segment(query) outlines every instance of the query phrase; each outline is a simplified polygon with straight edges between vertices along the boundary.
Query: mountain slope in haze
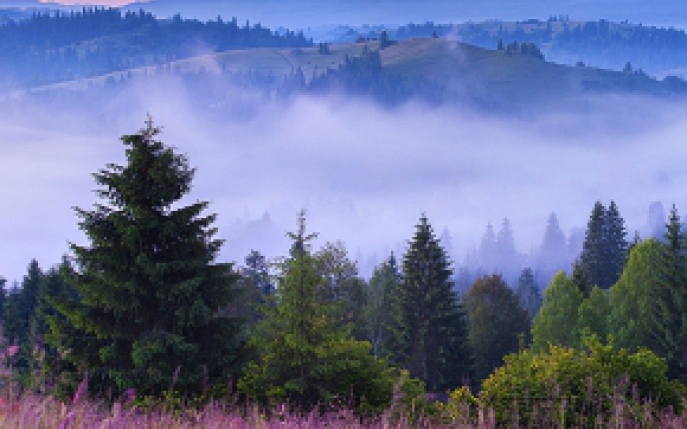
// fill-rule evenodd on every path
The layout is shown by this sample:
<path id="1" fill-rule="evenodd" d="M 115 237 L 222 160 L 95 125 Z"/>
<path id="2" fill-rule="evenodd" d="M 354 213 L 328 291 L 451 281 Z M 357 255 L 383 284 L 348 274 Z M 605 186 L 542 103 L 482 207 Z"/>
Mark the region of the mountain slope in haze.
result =
<path id="1" fill-rule="evenodd" d="M 225 106 L 239 87 L 256 90 L 268 98 L 288 98 L 295 94 L 335 94 L 371 98 L 387 105 L 393 105 L 418 99 L 433 104 L 458 104 L 496 113 L 543 111 L 553 108 L 584 109 L 588 99 L 602 95 L 638 95 L 670 99 L 687 97 L 687 82 L 673 78 L 659 81 L 639 72 L 619 72 L 587 67 L 573 67 L 549 63 L 537 56 L 517 50 L 512 46 L 502 51 L 485 49 L 445 39 L 430 38 L 404 40 L 381 49 L 378 41 L 289 49 L 260 48 L 216 53 L 84 79 L 33 88 L 32 94 L 68 93 L 83 98 L 87 93 L 136 91 L 137 82 L 148 82 L 146 86 L 171 79 L 184 83 L 197 106 Z"/>

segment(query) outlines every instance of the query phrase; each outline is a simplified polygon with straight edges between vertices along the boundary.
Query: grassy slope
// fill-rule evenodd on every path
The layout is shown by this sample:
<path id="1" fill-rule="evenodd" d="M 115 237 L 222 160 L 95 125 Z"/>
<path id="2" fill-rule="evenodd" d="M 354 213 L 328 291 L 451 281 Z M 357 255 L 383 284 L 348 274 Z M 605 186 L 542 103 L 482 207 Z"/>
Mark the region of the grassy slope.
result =
<path id="1" fill-rule="evenodd" d="M 407 39 L 385 49 L 381 53 L 384 67 L 390 72 L 440 82 L 452 91 L 487 104 L 491 101 L 502 104 L 504 100 L 514 103 L 560 100 L 565 100 L 590 92 L 615 92 L 648 94 L 666 96 L 684 92 L 644 76 L 592 68 L 563 66 L 516 54 L 510 56 L 503 51 L 488 50 L 446 39 Z M 172 62 L 163 66 L 139 68 L 92 78 L 54 84 L 33 90 L 52 89 L 83 90 L 92 85 L 101 85 L 110 77 L 119 78 L 122 74 L 151 75 L 167 70 L 174 70 L 181 73 L 193 73 L 201 70 L 242 74 L 250 73 L 280 77 L 287 76 L 298 68 L 302 68 L 306 79 L 329 68 L 337 68 L 344 60 L 347 55 L 351 57 L 359 56 L 366 45 L 373 50 L 378 49 L 378 42 L 371 41 L 366 43 L 343 44 L 331 45 L 331 54 L 319 55 L 317 48 L 291 49 L 263 48 L 220 52 Z"/>

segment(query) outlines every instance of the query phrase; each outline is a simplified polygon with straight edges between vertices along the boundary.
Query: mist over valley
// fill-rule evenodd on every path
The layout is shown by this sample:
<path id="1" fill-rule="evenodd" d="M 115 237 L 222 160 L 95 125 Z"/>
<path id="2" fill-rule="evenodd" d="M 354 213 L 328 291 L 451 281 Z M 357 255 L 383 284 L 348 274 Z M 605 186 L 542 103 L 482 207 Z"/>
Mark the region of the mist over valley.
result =
<path id="1" fill-rule="evenodd" d="M 662 223 L 660 205 L 685 204 L 682 142 L 685 126 L 687 84 L 678 77 L 667 78 L 645 73 L 636 63 L 630 71 L 550 63 L 545 48 L 526 39 L 505 38 L 503 47 L 465 43 L 447 27 L 436 27 L 436 39 L 431 33 L 405 38 L 390 30 L 388 44 L 380 43 L 381 34 L 356 33 L 357 40 L 333 43 L 310 39 L 297 31 L 276 32 L 226 19 L 216 25 L 163 21 L 138 13 L 115 30 L 92 27 L 87 35 L 65 32 L 61 47 L 37 34 L 25 42 L 31 57 L 15 51 L 17 62 L 3 64 L 0 139 L 0 167 L 6 175 L 0 193 L 6 217 L 1 225 L 0 272 L 11 281 L 20 279 L 32 257 L 49 267 L 68 251 L 67 241 L 83 242 L 72 207 L 89 208 L 95 201 L 91 174 L 110 162 L 123 162 L 119 137 L 140 129 L 148 112 L 163 129 L 162 140 L 187 154 L 197 172 L 191 199 L 210 200 L 210 211 L 218 213 L 220 235 L 227 240 L 221 259 L 241 263 L 252 248 L 274 258 L 289 252 L 285 233 L 294 229 L 296 212 L 307 207 L 309 225 L 320 234 L 319 242 L 343 240 L 365 276 L 392 251 L 401 256 L 419 216 L 425 212 L 438 235 L 443 235 L 457 275 L 461 267 L 475 272 L 501 271 L 512 281 L 525 266 L 540 270 L 542 287 L 557 269 L 567 269 L 578 254 L 591 208 L 597 200 L 617 203 L 627 223 L 628 234 L 654 235 Z M 497 236 L 507 217 L 514 243 L 497 257 L 483 250 L 489 223 Z M 557 255 L 546 255 L 540 250 L 552 211 L 556 214 L 566 242 Z M 232 45 L 226 31 L 244 35 L 249 46 Z M 159 43 L 150 46 L 145 38 L 156 25 Z M 645 63 L 640 65 L 654 73 L 667 67 Z M 91 21 L 119 19 L 94 15 Z"/>

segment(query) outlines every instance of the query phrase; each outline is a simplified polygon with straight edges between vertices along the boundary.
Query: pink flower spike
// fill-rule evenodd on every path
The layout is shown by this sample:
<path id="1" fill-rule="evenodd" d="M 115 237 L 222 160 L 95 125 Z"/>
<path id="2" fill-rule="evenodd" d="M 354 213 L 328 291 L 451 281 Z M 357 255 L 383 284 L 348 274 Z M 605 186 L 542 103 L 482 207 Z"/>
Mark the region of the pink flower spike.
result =
<path id="1" fill-rule="evenodd" d="M 80 383 L 74 395 L 72 402 L 74 405 L 80 402 L 81 398 L 85 396 L 87 394 L 88 384 L 88 376 L 86 375 L 82 381 Z"/>
<path id="2" fill-rule="evenodd" d="M 7 348 L 7 356 L 10 358 L 16 355 L 19 351 L 19 346 L 17 345 L 13 345 Z"/>

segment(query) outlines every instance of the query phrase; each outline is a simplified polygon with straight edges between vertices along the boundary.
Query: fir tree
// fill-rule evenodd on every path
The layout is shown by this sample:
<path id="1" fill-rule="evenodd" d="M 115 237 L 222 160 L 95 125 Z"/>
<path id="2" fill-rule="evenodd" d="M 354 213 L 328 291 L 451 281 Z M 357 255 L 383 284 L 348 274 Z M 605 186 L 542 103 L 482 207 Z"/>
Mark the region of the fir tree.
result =
<path id="1" fill-rule="evenodd" d="M 535 280 L 533 271 L 529 268 L 524 268 L 518 280 L 518 286 L 516 290 L 516 295 L 521 307 L 529 314 L 530 321 L 534 319 L 541 306 L 543 301 L 540 289 Z"/>
<path id="2" fill-rule="evenodd" d="M 605 266 L 607 271 L 604 283 L 607 289 L 617 282 L 621 275 L 626 261 L 629 245 L 627 238 L 627 233 L 624 220 L 620 214 L 617 206 L 614 201 L 611 201 L 606 214 L 606 231 L 605 236 L 606 260 Z"/>
<path id="3" fill-rule="evenodd" d="M 587 279 L 593 285 L 598 285 L 604 288 L 610 286 L 602 285 L 604 278 L 604 259 L 605 255 L 604 248 L 604 242 L 606 226 L 606 209 L 601 202 L 597 201 L 594 206 L 588 222 L 582 253 L 580 257 L 580 265 Z"/>
<path id="4" fill-rule="evenodd" d="M 581 267 L 588 281 L 593 285 L 597 285 L 603 289 L 607 289 L 617 282 L 620 277 L 627 255 L 628 243 L 626 238 L 627 234 L 623 219 L 620 214 L 616 204 L 612 201 L 607 210 L 601 203 L 597 201 L 590 217 L 580 260 Z"/>
<path id="5" fill-rule="evenodd" d="M 423 214 L 403 260 L 402 281 L 394 294 L 393 325 L 393 333 L 390 347 L 394 363 L 409 370 L 410 374 L 423 380 L 430 391 L 439 391 L 458 386 L 469 373 L 470 361 L 468 350 L 466 314 L 453 289 L 451 278 L 452 272 L 448 259 L 426 218 Z"/>
<path id="6" fill-rule="evenodd" d="M 668 362 L 669 376 L 687 381 L 687 248 L 685 236 L 677 209 L 673 206 L 666 228 L 665 242 L 661 247 L 659 254 L 659 267 L 657 283 L 652 294 L 651 330 L 655 341 L 656 352 Z"/>
<path id="7" fill-rule="evenodd" d="M 276 294 L 276 305 L 272 307 L 264 306 L 264 317 L 251 341 L 260 357 L 248 365 L 239 383 L 239 389 L 253 399 L 265 403 L 269 401 L 288 401 L 302 409 L 306 410 L 317 404 L 325 405 L 335 400 L 354 400 L 356 407 L 366 404 L 376 407 L 386 406 L 390 399 L 393 381 L 385 364 L 371 355 L 369 342 L 352 340 L 349 329 L 338 322 L 336 304 L 324 299 L 325 281 L 310 250 L 309 242 L 317 234 L 306 234 L 305 213 L 300 212 L 298 232 L 289 234 L 293 241 L 290 257 L 285 261 Z"/>
<path id="8" fill-rule="evenodd" d="M 392 253 L 387 261 L 376 268 L 370 280 L 366 291 L 365 318 L 367 326 L 367 332 L 368 338 L 372 345 L 373 355 L 378 356 L 386 357 L 389 355 L 388 346 L 390 335 L 392 308 L 392 298 L 401 281 L 401 277 L 395 257 Z"/>
<path id="9" fill-rule="evenodd" d="M 122 141 L 126 148 L 126 165 L 109 164 L 94 176 L 102 202 L 96 204 L 92 211 L 76 208 L 81 227 L 91 243 L 87 246 L 71 245 L 75 263 L 74 271 L 65 278 L 77 291 L 77 299 L 64 298 L 55 300 L 61 317 L 50 317 L 51 343 L 63 353 L 66 366 L 87 374 L 94 389 L 111 389 L 114 394 L 128 388 L 135 388 L 143 394 L 159 395 L 173 384 L 177 391 L 195 395 L 214 383 L 225 385 L 228 376 L 238 369 L 241 323 L 220 314 L 219 310 L 231 302 L 237 277 L 229 264 L 218 264 L 214 262 L 223 241 L 215 239 L 214 215 L 202 216 L 209 203 L 199 202 L 186 206 L 177 206 L 179 200 L 190 191 L 195 170 L 189 167 L 187 159 L 155 139 L 160 131 L 149 118 L 145 128 L 136 134 L 123 136 Z"/>

